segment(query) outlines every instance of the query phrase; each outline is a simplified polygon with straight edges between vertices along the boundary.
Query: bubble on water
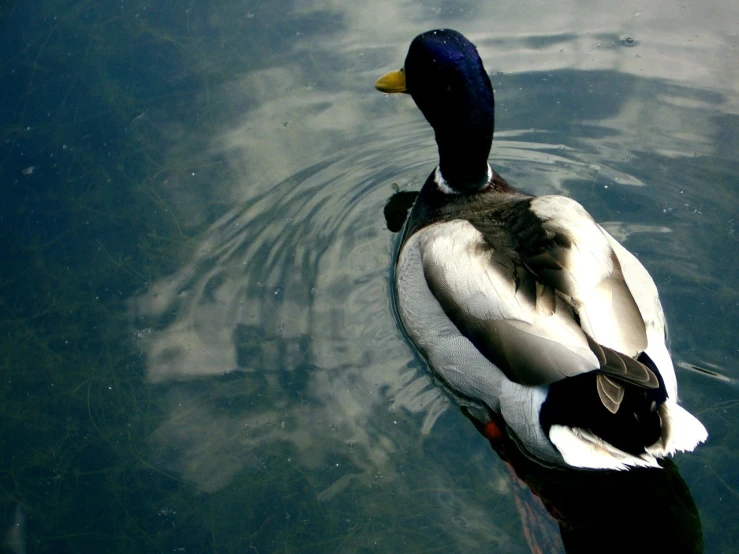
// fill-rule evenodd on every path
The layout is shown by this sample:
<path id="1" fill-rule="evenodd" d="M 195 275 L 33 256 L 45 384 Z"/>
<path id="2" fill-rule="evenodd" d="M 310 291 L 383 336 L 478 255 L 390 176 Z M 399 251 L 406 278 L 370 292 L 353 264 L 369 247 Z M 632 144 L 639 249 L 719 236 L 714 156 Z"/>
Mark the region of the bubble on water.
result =
<path id="1" fill-rule="evenodd" d="M 622 35 L 619 39 L 619 43 L 623 46 L 629 47 L 633 47 L 637 45 L 638 43 L 632 36 L 624 35 Z"/>

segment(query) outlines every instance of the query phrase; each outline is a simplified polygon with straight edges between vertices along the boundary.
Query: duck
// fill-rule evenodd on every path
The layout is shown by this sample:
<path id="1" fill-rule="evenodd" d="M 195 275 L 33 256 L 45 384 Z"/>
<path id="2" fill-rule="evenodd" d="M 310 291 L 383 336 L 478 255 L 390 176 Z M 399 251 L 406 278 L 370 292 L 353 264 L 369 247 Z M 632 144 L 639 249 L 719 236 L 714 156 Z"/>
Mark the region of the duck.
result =
<path id="1" fill-rule="evenodd" d="M 709 437 L 703 424 L 678 403 L 676 375 L 668 349 L 666 321 L 655 283 L 641 262 L 612 236 L 574 199 L 559 195 L 533 196 L 517 189 L 491 168 L 488 160 L 494 135 L 495 105 L 493 87 L 475 45 L 462 34 L 449 28 L 420 33 L 411 43 L 402 68 L 379 77 L 374 88 L 387 94 L 408 93 L 433 129 L 440 159 L 418 194 L 401 232 L 393 272 L 394 305 L 401 327 L 438 382 L 462 408 L 484 426 L 502 420 L 506 432 L 529 457 L 546 466 L 600 470 L 626 470 L 637 467 L 660 467 L 659 460 L 680 451 L 691 451 Z"/>

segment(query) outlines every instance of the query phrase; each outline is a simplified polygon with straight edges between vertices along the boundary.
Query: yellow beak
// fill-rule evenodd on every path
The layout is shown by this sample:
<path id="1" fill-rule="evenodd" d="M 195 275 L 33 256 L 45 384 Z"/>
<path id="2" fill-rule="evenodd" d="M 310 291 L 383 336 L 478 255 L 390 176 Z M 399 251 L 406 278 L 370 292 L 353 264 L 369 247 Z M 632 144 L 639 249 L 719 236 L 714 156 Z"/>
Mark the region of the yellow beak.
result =
<path id="1" fill-rule="evenodd" d="M 399 69 L 401 70 L 392 71 L 382 76 L 376 81 L 375 86 L 376 89 L 382 92 L 389 93 L 407 93 L 404 69 Z"/>

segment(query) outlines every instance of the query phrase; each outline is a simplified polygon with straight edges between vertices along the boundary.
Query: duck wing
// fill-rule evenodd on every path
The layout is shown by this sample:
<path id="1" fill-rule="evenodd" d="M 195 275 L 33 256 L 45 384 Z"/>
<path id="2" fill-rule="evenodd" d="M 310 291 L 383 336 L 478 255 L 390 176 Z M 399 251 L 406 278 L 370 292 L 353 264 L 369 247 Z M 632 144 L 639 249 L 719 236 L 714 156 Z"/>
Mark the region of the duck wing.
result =
<path id="1" fill-rule="evenodd" d="M 600 370 L 597 391 L 605 407 L 615 414 L 623 397 L 622 383 L 628 382 L 651 388 L 659 386 L 653 372 L 632 358 L 646 347 L 646 332 L 638 309 L 619 271 L 618 261 L 602 232 L 585 210 L 571 200 L 559 197 L 542 197 L 521 202 L 527 214 L 514 214 L 512 223 L 504 222 L 514 248 L 502 244 L 499 235 L 501 221 L 496 222 L 498 237 L 486 232 L 487 223 L 473 220 L 454 220 L 435 224 L 420 231 L 417 238 L 425 281 L 446 315 L 483 355 L 515 382 L 531 386 L 544 385 L 594 370 Z M 536 201 L 552 198 L 552 203 Z M 624 329 L 632 324 L 636 330 Z M 572 223 L 575 215 L 581 219 Z"/>
<path id="2" fill-rule="evenodd" d="M 635 357 L 647 347 L 647 336 L 644 321 L 636 302 L 625 281 L 619 260 L 606 235 L 584 208 L 571 199 L 560 196 L 545 196 L 532 199 L 528 204 L 528 214 L 513 227 L 516 249 L 525 265 L 539 281 L 553 288 L 576 312 L 583 330 L 598 343 L 630 357 Z"/>

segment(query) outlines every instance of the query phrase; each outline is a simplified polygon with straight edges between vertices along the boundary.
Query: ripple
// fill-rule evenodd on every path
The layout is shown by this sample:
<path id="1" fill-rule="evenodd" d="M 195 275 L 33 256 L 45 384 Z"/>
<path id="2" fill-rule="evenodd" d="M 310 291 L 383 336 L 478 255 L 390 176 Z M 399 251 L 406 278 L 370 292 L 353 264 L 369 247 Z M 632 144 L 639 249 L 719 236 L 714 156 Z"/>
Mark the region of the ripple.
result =
<path id="1" fill-rule="evenodd" d="M 489 454 L 429 376 L 398 329 L 391 306 L 390 274 L 397 237 L 386 229 L 382 208 L 393 192 L 418 190 L 437 161 L 433 133 L 409 99 L 321 92 L 304 88 L 297 93 L 268 98 L 274 90 L 292 90 L 294 73 L 282 68 L 261 72 L 257 106 L 214 142 L 214 152 L 226 159 L 234 178 L 211 186 L 231 206 L 198 237 L 191 257 L 177 272 L 154 283 L 130 301 L 136 336 L 146 358 L 147 377 L 166 414 L 151 440 L 158 464 L 211 493 L 250 480 L 280 480 L 286 466 L 309 470 L 311 485 L 320 503 L 358 497 L 372 490 L 401 491 L 408 498 L 417 491 L 444 491 L 429 497 L 439 505 L 442 530 L 468 549 L 495 536 L 502 548 L 510 545 L 504 522 L 518 519 L 508 493 L 497 495 L 493 484 L 509 480 L 500 466 L 489 467 Z M 565 71 L 559 81 L 579 91 L 596 84 L 608 93 L 592 106 L 576 106 L 565 124 L 555 129 L 527 114 L 548 81 L 541 73 L 501 79 L 503 115 L 490 158 L 496 170 L 527 193 L 573 195 L 622 239 L 646 245 L 645 254 L 660 252 L 666 266 L 685 256 L 690 242 L 663 239 L 674 230 L 673 220 L 650 220 L 648 214 L 662 214 L 653 180 L 660 171 L 641 165 L 657 151 L 674 153 L 696 144 L 685 137 L 660 136 L 657 147 L 635 125 L 640 115 L 614 85 L 624 80 L 623 75 Z M 665 178 L 658 195 L 672 195 L 679 186 Z M 671 117 L 686 106 L 677 102 L 659 109 Z M 500 529 L 489 521 L 491 504 L 499 515 Z M 385 514 L 386 507 L 367 508 L 362 514 Z M 704 109 L 701 97 L 689 108 Z M 449 468 L 464 467 L 463 476 Z M 688 91 L 676 98 L 694 98 Z"/>
<path id="2" fill-rule="evenodd" d="M 422 414 L 426 421 L 420 428 L 428 431 L 447 403 L 416 363 L 400 336 L 391 312 L 388 282 L 393 236 L 384 226 L 383 205 L 393 191 L 392 183 L 413 181 L 428 170 L 428 162 L 411 160 L 413 151 L 390 161 L 387 154 L 418 138 L 422 128 L 406 130 L 401 126 L 389 126 L 381 133 L 359 137 L 329 157 L 302 170 L 224 214 L 202 236 L 191 260 L 173 275 L 154 283 L 131 302 L 136 329 L 147 328 L 137 342 L 146 355 L 148 380 L 160 386 L 177 405 L 156 435 L 162 449 L 183 454 L 165 462 L 210 491 L 224 486 L 246 465 L 245 461 L 215 469 L 209 460 L 222 458 L 223 450 L 247 450 L 273 442 L 289 442 L 301 450 L 318 449 L 323 460 L 350 444 L 364 451 L 358 469 L 366 480 L 380 471 L 390 474 L 386 462 L 398 436 L 373 429 L 367 423 L 389 417 L 393 409 Z M 243 395 L 248 409 L 238 410 L 227 419 L 215 413 L 225 391 L 211 383 L 205 397 L 177 384 L 209 378 L 215 382 L 235 371 L 245 383 L 258 384 L 259 397 Z M 238 433 L 240 449 L 227 434 L 212 432 L 215 426 L 233 430 L 249 428 L 249 435 Z M 229 456 L 248 461 L 243 452 Z"/>
<path id="3" fill-rule="evenodd" d="M 383 206 L 396 189 L 418 190 L 435 163 L 436 153 L 432 132 L 420 117 L 411 124 L 401 115 L 390 113 L 371 131 L 362 130 L 337 144 L 333 152 L 271 185 L 266 178 L 244 190 L 243 200 L 218 218 L 199 239 L 191 259 L 174 274 L 154 283 L 130 302 L 136 329 L 147 329 L 136 338 L 146 357 L 148 381 L 157 385 L 173 408 L 156 435 L 164 464 L 208 490 L 218 490 L 250 465 L 248 452 L 284 442 L 303 452 L 312 451 L 302 462 L 321 465 L 353 444 L 354 462 L 320 493 L 328 498 L 355 481 L 370 481 L 379 471 L 388 479 L 396 479 L 395 466 L 389 461 L 400 440 L 409 438 L 387 423 L 400 412 L 419 419 L 413 433 L 427 436 L 449 405 L 403 338 L 391 312 L 389 276 L 396 237 L 385 228 Z M 579 186 L 600 182 L 644 186 L 638 178 L 605 163 L 598 156 L 550 132 L 529 129 L 505 131 L 497 134 L 492 158 L 497 170 L 530 192 L 568 194 Z M 635 232 L 667 232 L 667 228 L 611 222 L 625 236 Z M 230 373 L 237 377 L 230 387 L 243 387 L 241 394 L 218 384 Z M 414 108 L 407 102 L 398 106 L 383 103 L 380 108 L 391 111 Z M 191 382 L 201 382 L 202 391 L 185 386 Z M 227 453 L 231 464 L 214 463 Z M 229 407 L 227 414 L 220 408 L 226 401 Z"/>

